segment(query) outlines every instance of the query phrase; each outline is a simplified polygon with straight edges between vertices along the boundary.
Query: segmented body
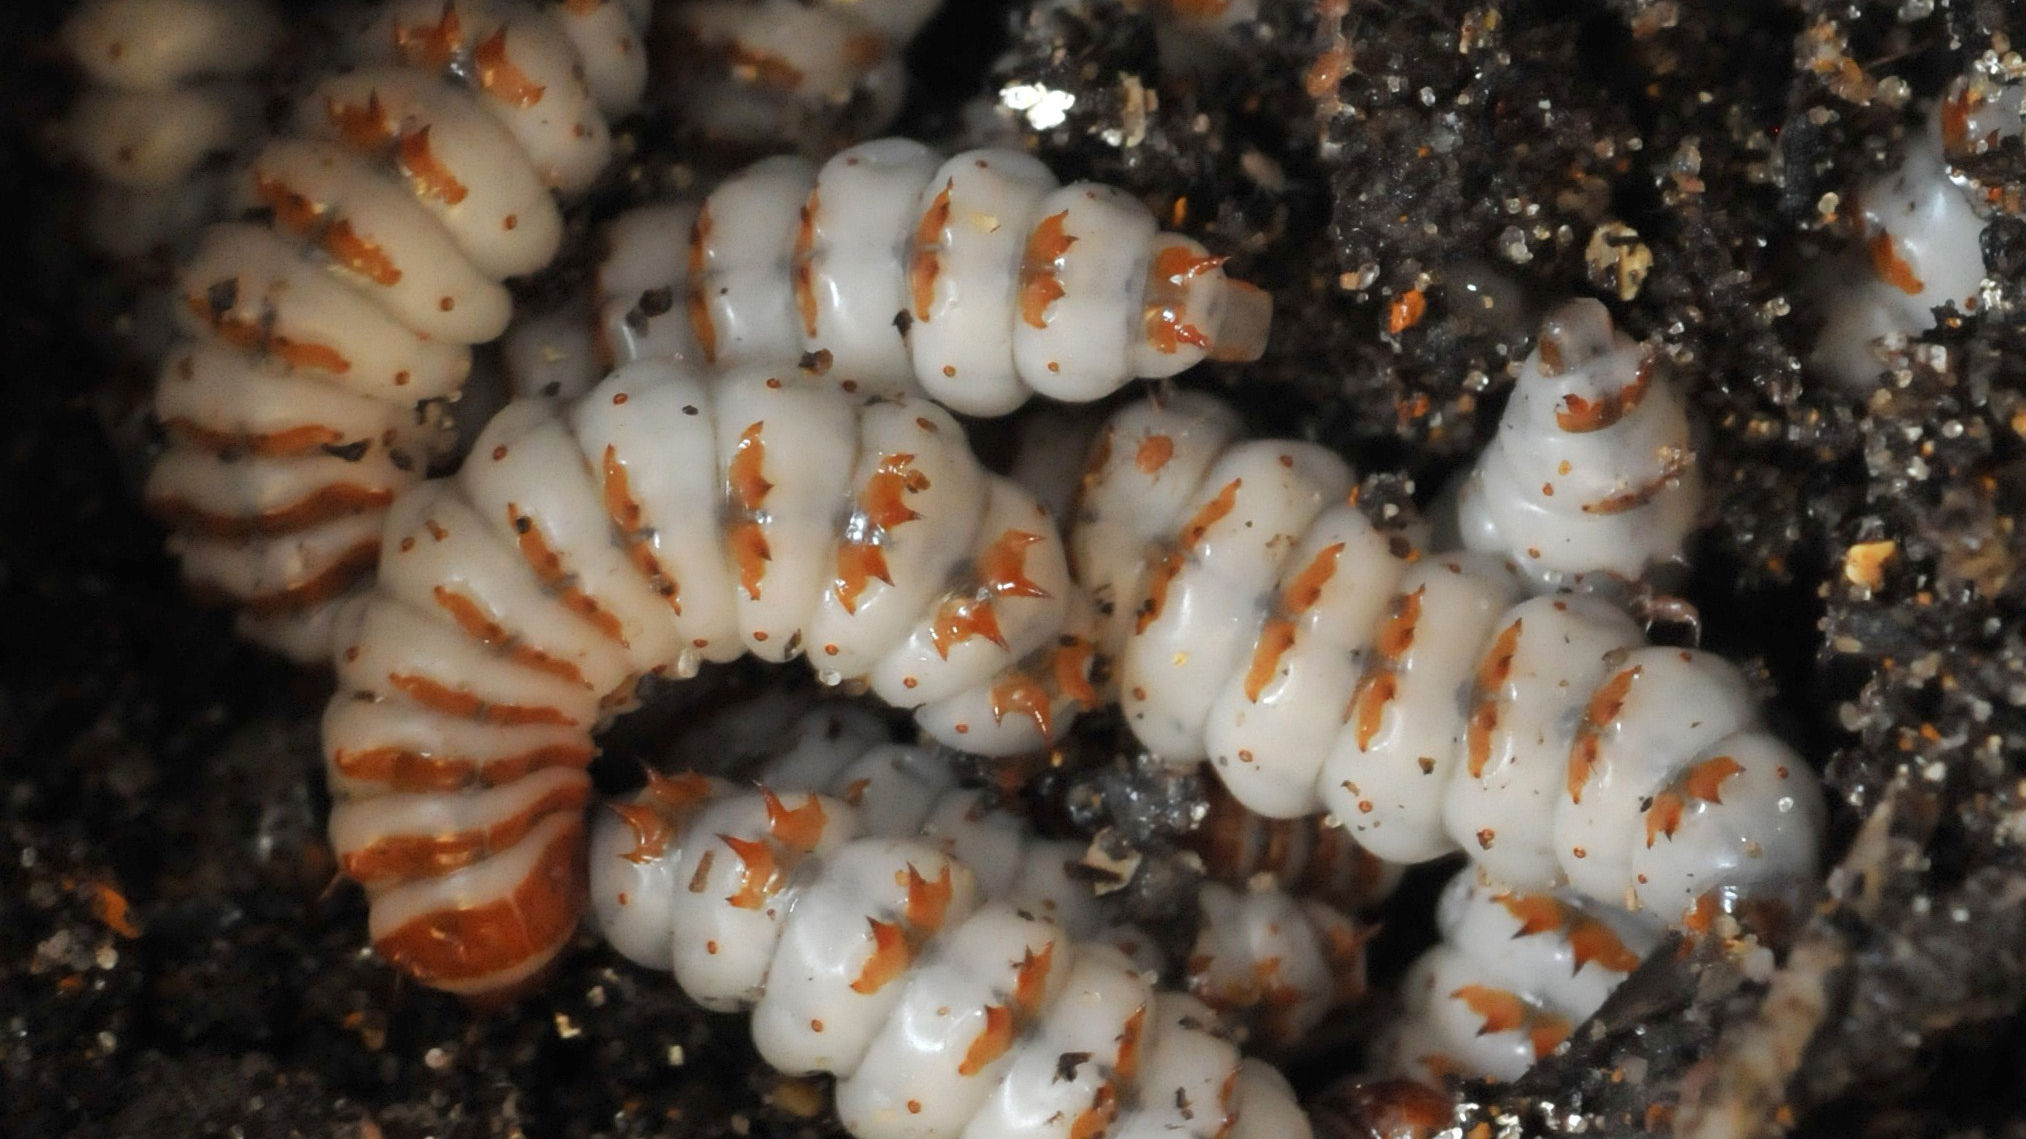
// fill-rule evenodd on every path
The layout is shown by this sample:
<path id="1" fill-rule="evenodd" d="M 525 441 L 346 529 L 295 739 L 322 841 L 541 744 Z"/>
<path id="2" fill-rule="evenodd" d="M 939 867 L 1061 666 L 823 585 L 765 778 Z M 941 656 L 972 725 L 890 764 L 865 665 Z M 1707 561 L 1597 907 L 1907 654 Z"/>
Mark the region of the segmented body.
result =
<path id="1" fill-rule="evenodd" d="M 232 195 L 224 163 L 251 143 L 262 126 L 262 96 L 256 77 L 270 67 L 283 38 L 277 14 L 262 0 L 87 0 L 72 13 L 61 31 L 63 45 L 88 82 L 62 127 L 69 149 L 95 178 L 86 213 L 86 237 L 103 252 L 115 258 L 137 258 L 177 241 L 222 214 Z"/>
<path id="2" fill-rule="evenodd" d="M 697 775 L 656 779 L 615 817 L 601 820 L 593 845 L 592 888 L 608 938 L 636 961 L 672 970 L 689 995 L 712 1009 L 752 1011 L 754 1037 L 764 1059 L 787 1073 L 833 1073 L 841 1123 L 861 1139 L 906 1136 L 1307 1136 L 1310 1130 L 1283 1078 L 1218 1036 L 1215 1012 L 1189 997 L 1155 990 L 1140 967 L 1111 943 L 1088 940 L 1090 891 L 1066 873 L 1074 844 L 1037 842 L 978 810 L 972 794 L 943 792 L 940 759 L 890 744 L 863 752 L 828 780 L 842 795 L 734 791 Z"/>
<path id="3" fill-rule="evenodd" d="M 941 6 L 940 0 L 708 0 L 671 6 L 665 32 L 673 40 L 677 62 L 666 94 L 685 132 L 717 147 L 777 149 L 784 143 L 806 153 L 828 153 L 883 131 L 900 111 L 907 82 L 902 56 L 908 44 Z"/>
<path id="4" fill-rule="evenodd" d="M 1412 523 L 1376 525 L 1346 497 L 1355 480 L 1343 462 L 1317 446 L 1291 441 L 1234 442 L 1235 419 L 1211 400 L 1181 394 L 1160 405 L 1132 405 L 1115 416 L 1090 466 L 1071 545 L 1078 577 L 1099 601 L 1099 657 L 1108 660 L 1129 725 L 1152 752 L 1179 764 L 1207 759 L 1241 804 L 1275 818 L 1328 810 L 1377 856 L 1413 863 L 1462 847 L 1504 880 L 1531 889 L 1567 881 L 1596 898 L 1629 900 L 1671 917 L 1716 895 L 1807 875 L 1813 866 L 1823 810 L 1814 772 L 1765 729 L 1743 674 L 1712 653 L 1644 646 L 1641 630 L 1616 608 L 1582 596 L 1524 598 L 1524 581 L 1506 559 L 1472 551 L 1428 556 Z M 1525 515 L 1498 542 L 1596 544 L 1579 526 L 1611 527 L 1679 517 L 1663 487 L 1633 510 L 1574 515 L 1570 522 Z M 1510 450 L 1549 458 L 1602 443 L 1604 452 L 1577 458 L 1608 469 L 1612 439 L 1600 430 Z M 1610 426 L 1627 428 L 1635 472 L 1652 460 L 1631 399 L 1621 399 Z M 1552 335 L 1523 373 L 1553 382 L 1539 362 L 1558 348 Z M 1643 565 L 1651 548 L 1643 536 L 1631 565 Z M 1531 416 L 1508 418 L 1506 432 L 1531 425 Z M 1590 406 L 1564 393 L 1565 411 Z"/>
<path id="5" fill-rule="evenodd" d="M 210 228 L 178 278 L 175 303 L 188 340 L 170 350 L 154 404 L 169 442 L 145 489 L 150 504 L 177 529 L 172 543 L 194 588 L 240 604 L 246 633 L 300 660 L 328 656 L 331 604 L 371 571 L 386 507 L 398 491 L 419 481 L 445 441 L 441 408 L 456 398 L 472 364 L 469 348 L 502 332 L 511 308 L 502 280 L 543 268 L 557 250 L 563 225 L 551 190 L 580 191 L 602 172 L 612 148 L 605 118 L 638 100 L 645 60 L 634 27 L 646 15 L 641 0 L 560 0 L 539 9 L 471 0 L 400 0 L 373 8 L 350 42 L 358 67 L 320 80 L 297 104 L 292 132 L 269 143 L 246 172 L 244 191 L 269 217 Z"/>
<path id="6" fill-rule="evenodd" d="M 463 944 L 460 928 L 534 877 L 580 873 L 583 773 L 600 719 L 626 704 L 640 675 L 678 675 L 749 652 L 776 662 L 805 654 L 827 681 L 860 678 L 886 703 L 912 708 L 931 735 L 975 753 L 1004 754 L 1041 746 L 1088 702 L 1089 646 L 1072 634 L 1080 609 L 1052 518 L 1018 485 L 980 469 L 950 414 L 923 400 L 854 398 L 822 376 L 760 366 L 708 379 L 671 364 L 648 362 L 623 368 L 563 414 L 545 400 L 513 404 L 489 425 L 459 475 L 403 494 L 388 516 L 377 587 L 338 617 L 338 691 L 326 721 L 325 744 L 338 796 L 413 806 L 418 821 L 449 811 L 456 824 L 410 823 L 391 810 L 385 827 L 427 851 L 396 862 L 339 855 L 374 895 L 373 938 L 383 954 L 432 984 L 470 994 L 511 987 L 560 947 L 575 910 L 485 950 Z M 490 867 L 516 859 L 517 873 L 501 877 Z"/>
<path id="7" fill-rule="evenodd" d="M 1567 892 L 1522 892 L 1486 883 L 1468 868 L 1453 879 L 1443 893 L 1436 915 L 1443 941 L 1416 961 L 1403 983 L 1405 1013 L 1379 1047 L 1379 1066 L 1439 1088 L 1455 1075 L 1513 1080 L 1563 1042 L 1574 1028 L 1589 1018 L 1660 940 L 1661 924 L 1651 915 L 1635 914 Z"/>
<path id="8" fill-rule="evenodd" d="M 1262 292 L 1225 276 L 1220 260 L 1190 238 L 1161 231 L 1142 203 L 1116 188 L 1090 183 L 1060 184 L 1038 160 L 1015 150 L 976 150 L 948 158 L 908 139 L 881 139 L 846 150 L 820 166 L 792 156 L 764 160 L 730 177 L 699 204 L 649 207 L 616 221 L 596 300 L 600 352 L 545 341 L 574 334 L 553 325 L 538 325 L 522 357 L 572 360 L 576 370 L 521 380 L 520 388 L 569 395 L 595 373 L 590 362 L 666 358 L 722 366 L 807 355 L 820 356 L 836 381 L 866 394 L 923 393 L 961 414 L 998 416 L 1037 393 L 1073 403 L 1101 398 L 1134 378 L 1171 376 L 1205 359 L 1254 359 L 1264 346 L 1271 305 Z"/>

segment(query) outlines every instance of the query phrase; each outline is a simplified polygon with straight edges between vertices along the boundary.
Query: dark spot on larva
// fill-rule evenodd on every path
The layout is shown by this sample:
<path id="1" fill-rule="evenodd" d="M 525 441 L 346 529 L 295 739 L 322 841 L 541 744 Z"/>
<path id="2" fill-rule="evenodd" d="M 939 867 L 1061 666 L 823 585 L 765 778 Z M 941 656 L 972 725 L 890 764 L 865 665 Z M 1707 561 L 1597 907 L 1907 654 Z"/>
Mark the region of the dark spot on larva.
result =
<path id="1" fill-rule="evenodd" d="M 779 390 L 783 386 L 782 381 L 778 378 L 770 378 L 765 381 L 765 386 L 771 390 Z"/>
<path id="2" fill-rule="evenodd" d="M 614 406 L 622 406 L 628 401 L 629 397 L 628 393 L 624 392 L 619 392 L 614 394 L 611 401 Z"/>
<path id="3" fill-rule="evenodd" d="M 206 291 L 206 302 L 215 315 L 221 315 L 236 307 L 238 298 L 238 278 L 229 278 L 212 284 Z"/>
<path id="4" fill-rule="evenodd" d="M 513 526 L 517 534 L 528 534 L 532 528 L 532 519 L 525 515 L 518 515 L 513 520 Z"/>
<path id="5" fill-rule="evenodd" d="M 415 545 L 415 539 L 411 536 L 403 538 L 400 542 L 398 548 L 400 552 L 405 553 L 411 551 Z"/>
<path id="6" fill-rule="evenodd" d="M 516 229 L 518 225 L 518 218 L 516 214 L 508 214 L 503 218 L 502 225 L 503 229 L 507 231 L 512 231 Z"/>
<path id="7" fill-rule="evenodd" d="M 1436 762 L 1434 758 L 1429 756 L 1423 756 L 1418 759 L 1418 764 L 1423 774 L 1425 775 L 1434 773 Z"/>
<path id="8" fill-rule="evenodd" d="M 695 416 L 699 414 L 699 409 L 693 405 L 685 405 L 682 409 L 682 413 L 687 416 Z"/>
<path id="9" fill-rule="evenodd" d="M 805 373 L 819 376 L 827 373 L 833 365 L 834 357 L 829 349 L 820 349 L 813 352 L 805 352 L 798 361 L 798 365 Z"/>
<path id="10" fill-rule="evenodd" d="M 491 455 L 492 461 L 502 461 L 508 454 L 508 447 L 502 444 L 495 447 Z"/>
<path id="11" fill-rule="evenodd" d="M 636 311 L 649 318 L 658 317 L 672 310 L 674 303 L 674 297 L 672 285 L 642 291 L 636 304 Z"/>
<path id="12" fill-rule="evenodd" d="M 543 385 L 540 392 L 541 396 L 547 398 L 556 398 L 560 393 L 561 385 L 560 381 L 551 381 Z"/>
<path id="13" fill-rule="evenodd" d="M 902 337 L 906 338 L 910 332 L 913 319 L 910 313 L 904 308 L 897 312 L 892 324 Z"/>
<path id="14" fill-rule="evenodd" d="M 944 365 L 941 372 L 947 377 L 953 378 L 956 374 L 956 368 L 952 365 Z"/>
<path id="15" fill-rule="evenodd" d="M 370 448 L 371 441 L 362 439 L 343 445 L 325 444 L 322 449 L 327 455 L 349 462 L 356 462 L 362 459 Z"/>
<path id="16" fill-rule="evenodd" d="M 1078 1068 L 1091 1059 L 1092 1054 L 1088 1052 L 1064 1052 L 1059 1055 L 1054 1076 L 1057 1081 L 1066 1082 L 1074 1080 Z"/>
<path id="17" fill-rule="evenodd" d="M 449 312 L 453 310 L 455 306 L 455 302 L 453 298 L 449 296 L 444 296 L 439 299 L 438 303 L 440 311 Z"/>
<path id="18" fill-rule="evenodd" d="M 401 370 L 396 373 L 393 379 L 396 386 L 407 386 L 411 381 L 411 376 L 408 370 Z"/>

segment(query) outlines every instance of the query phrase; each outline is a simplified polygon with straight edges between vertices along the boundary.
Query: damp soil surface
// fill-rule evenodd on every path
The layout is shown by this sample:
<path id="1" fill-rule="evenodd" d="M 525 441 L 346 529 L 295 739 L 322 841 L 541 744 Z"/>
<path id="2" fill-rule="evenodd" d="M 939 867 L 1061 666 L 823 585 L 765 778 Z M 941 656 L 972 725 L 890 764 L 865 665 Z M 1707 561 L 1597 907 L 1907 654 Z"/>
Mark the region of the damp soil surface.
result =
<path id="1" fill-rule="evenodd" d="M 1323 440 L 1359 462 L 1372 496 L 1425 499 L 1485 437 L 1543 306 L 1573 293 L 1604 298 L 1622 327 L 1655 343 L 1702 413 L 1715 509 L 1684 596 L 1700 611 L 1702 643 L 1750 661 L 1787 734 L 1826 773 L 1835 835 L 1817 905 L 1747 940 L 1710 936 L 1657 955 L 1563 1051 L 1511 1086 L 1466 1088 L 1455 1124 L 1462 1134 L 2015 1135 L 2026 1117 L 2026 619 L 2026 308 L 2026 221 L 2015 218 L 2026 160 L 2015 140 L 1970 172 L 1998 212 L 1983 244 L 1990 285 L 1985 312 L 1949 320 L 1868 392 L 1834 389 L 1802 370 L 1814 325 L 1807 270 L 1851 240 L 1842 198 L 1880 169 L 1950 78 L 1971 66 L 2018 71 L 2026 9 L 1996 0 L 1805 0 L 1727 5 L 1658 0 L 1261 0 L 1261 19 L 1204 42 L 1176 38 L 1146 12 L 1100 0 L 1037 7 L 955 1 L 910 54 L 922 82 L 905 121 L 921 132 L 1015 140 L 1064 173 L 1122 184 L 1276 295 L 1276 336 L 1265 360 L 1186 379 L 1231 394 L 1256 427 Z M 362 897 L 334 880 L 315 727 L 327 683 L 233 642 L 226 616 L 190 605 L 136 492 L 148 436 L 133 410 L 148 369 L 123 360 L 102 314 L 111 269 L 90 263 L 69 233 L 78 183 L 53 162 L 46 131 L 72 90 L 48 38 L 60 9 L 20 4 L 0 15 L 0 193 L 19 230 L 1 286 L 0 356 L 9 394 L 0 437 L 0 1134 L 320 1136 L 837 1135 L 822 1083 L 768 1074 L 736 1019 L 703 1014 L 660 978 L 581 943 L 543 994 L 485 1015 L 399 980 L 365 950 Z M 1291 1065 L 1311 1095 L 1357 1068 L 1355 1048 L 1333 1047 Z M 1406 890 L 1388 920 L 1396 938 L 1425 937 L 1427 889 Z M 1326 1129 L 1356 1135 L 1351 1113 L 1333 1113 Z"/>

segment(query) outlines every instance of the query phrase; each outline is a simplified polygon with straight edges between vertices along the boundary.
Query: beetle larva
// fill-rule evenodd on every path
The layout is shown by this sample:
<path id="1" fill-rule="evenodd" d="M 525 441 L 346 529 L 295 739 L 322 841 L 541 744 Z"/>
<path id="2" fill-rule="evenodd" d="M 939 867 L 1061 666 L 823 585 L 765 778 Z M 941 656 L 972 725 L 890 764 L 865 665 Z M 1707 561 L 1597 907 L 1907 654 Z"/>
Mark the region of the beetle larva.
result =
<path id="1" fill-rule="evenodd" d="M 657 778 L 594 842 L 593 885 L 609 935 L 637 961 L 673 970 L 688 993 L 708 1008 L 751 1011 L 754 1037 L 764 1059 L 787 1073 L 834 1073 L 838 1118 L 859 1137 L 1248 1135 L 1305 1137 L 1311 1132 L 1283 1077 L 1218 1036 L 1214 1012 L 1189 996 L 1159 991 L 1120 949 L 1073 933 L 1077 884 L 1063 873 L 1064 852 L 1040 843 L 1008 850 L 1005 832 L 978 823 L 961 799 L 930 800 L 908 785 L 905 762 L 876 748 L 842 773 L 860 802 L 814 794 L 734 792 L 698 776 Z M 930 835 L 898 838 L 924 825 Z M 985 860 L 966 862 L 965 845 Z"/>
<path id="2" fill-rule="evenodd" d="M 395 500 L 384 535 L 378 587 L 340 612 L 336 666 L 340 685 L 326 721 L 325 745 L 340 798 L 414 801 L 416 811 L 493 810 L 484 821 L 416 830 L 418 845 L 457 852 L 358 877 L 375 896 L 373 934 L 384 955 L 434 985 L 473 994 L 512 986 L 552 955 L 570 929 L 567 920 L 483 952 L 460 939 L 470 915 L 533 876 L 570 877 L 582 860 L 577 817 L 598 720 L 625 703 L 638 675 L 688 675 L 701 664 L 750 653 L 775 662 L 806 654 L 825 679 L 861 678 L 885 702 L 913 709 L 930 734 L 970 751 L 1000 755 L 1041 746 L 1088 702 L 1089 646 L 1071 632 L 1080 609 L 1052 518 L 1017 484 L 981 470 L 950 414 L 924 400 L 862 401 L 797 368 L 748 367 L 708 380 L 673 364 L 650 361 L 624 367 L 562 415 L 547 400 L 515 403 L 492 421 L 457 478 L 427 483 Z M 509 882 L 487 867 L 521 857 Z M 550 843 L 540 860 L 526 855 L 526 843 Z M 555 798 L 524 788 L 536 776 Z"/>
<path id="3" fill-rule="evenodd" d="M 1263 292 L 1224 275 L 1222 260 L 1188 237 L 1162 232 L 1141 202 L 1116 188 L 1090 183 L 1060 184 L 1040 161 L 1016 150 L 976 150 L 948 157 L 910 140 L 889 137 L 853 147 L 819 166 L 792 156 L 764 160 L 731 176 L 697 206 L 653 206 L 617 221 L 597 300 L 604 355 L 616 362 L 659 357 L 723 366 L 806 354 L 823 357 L 834 380 L 866 394 L 921 392 L 963 415 L 1004 415 L 1036 393 L 1073 403 L 1101 398 L 1136 377 L 1169 377 L 1205 359 L 1253 359 L 1264 349 L 1271 303 Z"/>
<path id="4" fill-rule="evenodd" d="M 1800 877 L 1812 868 L 1823 812 L 1815 773 L 1765 729 L 1743 673 L 1712 653 L 1644 646 L 1642 630 L 1614 607 L 1583 595 L 1524 599 L 1526 579 L 1505 559 L 1478 552 L 1426 555 L 1413 523 L 1377 525 L 1346 497 L 1355 480 L 1340 459 L 1311 443 L 1235 440 L 1236 419 L 1213 401 L 1184 393 L 1161 404 L 1133 404 L 1116 415 L 1094 453 L 1071 540 L 1077 575 L 1099 604 L 1098 656 L 1109 663 L 1129 726 L 1154 753 L 1176 764 L 1207 759 L 1241 804 L 1275 818 L 1328 810 L 1378 857 L 1413 863 L 1462 847 L 1515 887 L 1546 888 L 1565 878 L 1595 898 L 1631 898 L 1670 917 L 1719 895 Z M 1685 528 L 1662 487 L 1633 509 L 1545 518 L 1538 502 L 1493 536 L 1499 544 L 1562 541 L 1579 550 L 1599 541 L 1579 528 L 1651 525 L 1678 537 Z M 1601 431 L 1571 433 L 1550 421 L 1571 448 L 1625 446 L 1636 463 L 1649 462 L 1652 432 L 1623 395 L 1607 425 L 1627 427 L 1630 445 Z M 1624 568 L 1642 567 L 1661 546 L 1641 536 Z M 1584 483 L 1620 484 L 1596 454 Z M 1585 410 L 1597 396 L 1563 392 L 1557 406 Z M 1537 355 L 1522 371 L 1556 383 Z M 1479 496 L 1499 495 L 1487 463 Z M 1531 413 L 1507 423 L 1537 428 Z"/>

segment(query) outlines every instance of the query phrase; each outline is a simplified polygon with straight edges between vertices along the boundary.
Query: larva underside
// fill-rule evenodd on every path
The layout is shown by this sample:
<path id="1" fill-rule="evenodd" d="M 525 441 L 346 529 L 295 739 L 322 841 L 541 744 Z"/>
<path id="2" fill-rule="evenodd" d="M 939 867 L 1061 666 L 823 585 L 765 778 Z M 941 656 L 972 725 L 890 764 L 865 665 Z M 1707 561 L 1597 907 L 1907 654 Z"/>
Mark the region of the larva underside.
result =
<path id="1" fill-rule="evenodd" d="M 562 879 L 581 858 L 563 841 L 588 788 L 583 775 L 600 718 L 623 707 L 639 674 L 687 675 L 702 663 L 752 653 L 774 661 L 803 655 L 830 680 L 859 677 L 887 703 L 910 708 L 933 735 L 969 750 L 996 755 L 1040 746 L 1089 700 L 1089 646 L 1073 633 L 1080 610 L 1053 521 L 1024 490 L 979 468 L 949 413 L 923 400 L 860 401 L 800 369 L 746 368 L 709 380 L 667 363 L 625 367 L 563 415 L 541 400 L 513 405 L 491 423 L 459 477 L 411 490 L 392 506 L 377 589 L 340 613 L 336 665 L 340 688 L 326 719 L 325 744 L 337 796 L 456 813 L 453 821 L 412 831 L 417 852 L 402 865 L 349 868 L 374 893 L 374 938 L 382 953 L 432 984 L 471 995 L 513 987 L 561 947 L 575 911 L 531 914 L 532 934 L 479 950 L 454 935 L 470 912 L 498 905 L 525 879 L 492 877 L 488 865 L 510 857 Z"/>

